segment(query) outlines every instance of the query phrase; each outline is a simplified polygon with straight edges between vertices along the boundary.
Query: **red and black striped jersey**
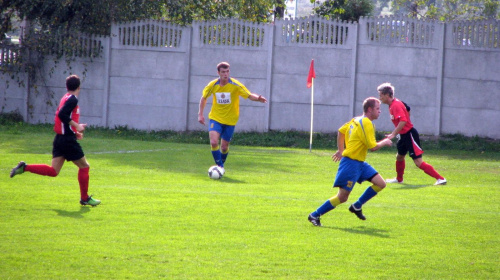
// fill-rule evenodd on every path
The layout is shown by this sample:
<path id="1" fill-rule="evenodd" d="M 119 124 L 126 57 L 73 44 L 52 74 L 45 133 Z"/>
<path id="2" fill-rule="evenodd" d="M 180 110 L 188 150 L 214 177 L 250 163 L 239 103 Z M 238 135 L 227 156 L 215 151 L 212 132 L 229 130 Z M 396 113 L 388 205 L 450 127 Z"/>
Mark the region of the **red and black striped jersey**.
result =
<path id="1" fill-rule="evenodd" d="M 79 112 L 78 100 L 76 96 L 67 92 L 61 99 L 60 103 L 57 110 L 55 114 L 55 119 L 54 130 L 57 134 L 68 135 L 75 135 L 76 129 L 68 123 L 72 120 L 77 123 L 79 123 L 80 111 Z"/>

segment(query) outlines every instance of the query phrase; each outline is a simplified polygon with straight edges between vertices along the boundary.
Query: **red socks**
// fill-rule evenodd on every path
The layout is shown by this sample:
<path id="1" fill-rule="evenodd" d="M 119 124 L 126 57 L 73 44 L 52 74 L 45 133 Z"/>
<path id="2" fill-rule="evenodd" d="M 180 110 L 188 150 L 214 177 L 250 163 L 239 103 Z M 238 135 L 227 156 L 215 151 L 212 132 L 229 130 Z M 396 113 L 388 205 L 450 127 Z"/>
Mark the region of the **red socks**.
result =
<path id="1" fill-rule="evenodd" d="M 46 165 L 42 164 L 29 164 L 31 165 L 26 165 L 24 170 L 36 174 L 46 176 L 55 177 L 58 175 L 55 169 L 51 166 Z M 80 168 L 78 174 L 78 179 L 80 187 L 81 197 L 82 200 L 86 201 L 88 198 L 89 175 L 89 167 L 85 168 Z"/>
<path id="2" fill-rule="evenodd" d="M 31 165 L 26 165 L 24 170 L 35 174 L 46 176 L 55 177 L 58 175 L 55 169 L 51 166 L 46 165 L 42 164 L 29 164 Z"/>
<path id="3" fill-rule="evenodd" d="M 402 182 L 403 180 L 403 176 L 405 168 L 405 161 L 396 161 L 396 166 L 397 178 L 398 182 Z"/>
<path id="4" fill-rule="evenodd" d="M 444 179 L 431 165 L 426 163 L 427 162 L 422 162 L 422 163 L 419 168 L 421 169 L 427 174 L 432 177 L 436 179 Z"/>
<path id="5" fill-rule="evenodd" d="M 80 187 L 81 197 L 82 200 L 85 201 L 88 199 L 88 195 L 89 177 L 89 167 L 85 168 L 80 168 L 78 174 L 78 179 Z"/>

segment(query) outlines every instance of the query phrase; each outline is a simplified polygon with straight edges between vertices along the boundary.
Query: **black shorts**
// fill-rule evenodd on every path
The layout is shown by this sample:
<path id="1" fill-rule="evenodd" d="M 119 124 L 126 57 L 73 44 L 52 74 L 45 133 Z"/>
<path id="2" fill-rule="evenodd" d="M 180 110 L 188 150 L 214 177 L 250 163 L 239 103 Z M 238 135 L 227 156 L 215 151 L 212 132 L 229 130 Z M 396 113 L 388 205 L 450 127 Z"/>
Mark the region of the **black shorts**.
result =
<path id="1" fill-rule="evenodd" d="M 404 134 L 400 134 L 400 138 L 398 142 L 397 141 L 397 146 L 398 154 L 404 156 L 409 152 L 409 156 L 413 159 L 421 158 L 424 151 L 421 147 L 419 137 L 418 131 L 414 128 L 411 129 L 411 130 Z"/>
<path id="2" fill-rule="evenodd" d="M 53 158 L 58 157 L 64 157 L 68 161 L 74 161 L 83 158 L 84 154 L 82 149 L 80 145 L 77 141 L 76 136 L 68 136 L 57 134 L 56 135 L 53 142 L 53 148 L 52 152 Z"/>

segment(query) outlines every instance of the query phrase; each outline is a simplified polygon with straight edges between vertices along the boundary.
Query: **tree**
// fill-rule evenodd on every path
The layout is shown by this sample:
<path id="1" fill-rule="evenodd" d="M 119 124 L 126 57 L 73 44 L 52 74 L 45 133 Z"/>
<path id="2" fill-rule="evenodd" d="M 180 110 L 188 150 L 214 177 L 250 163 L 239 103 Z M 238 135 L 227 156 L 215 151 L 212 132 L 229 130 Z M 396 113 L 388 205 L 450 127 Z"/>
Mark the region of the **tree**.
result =
<path id="1" fill-rule="evenodd" d="M 110 35 L 111 26 L 112 22 L 133 21 L 143 19 L 162 19 L 182 25 L 189 25 L 195 20 L 212 20 L 222 18 L 237 18 L 257 22 L 264 22 L 269 21 L 274 8 L 284 6 L 283 0 L 222 0 L 218 1 L 208 0 L 109 0 L 105 1 L 85 0 L 1 0 L 0 5 L 0 35 L 12 30 L 12 19 L 16 16 L 30 22 L 32 27 L 24 36 L 22 48 L 34 51 L 39 55 L 54 54 L 59 57 L 66 56 L 72 56 L 76 42 L 75 37 L 82 33 L 98 35 Z"/>
<path id="2" fill-rule="evenodd" d="M 227 0 L 223 1 L 203 0 L 109 0 L 105 1 L 85 0 L 2 0 L 0 4 L 0 35 L 12 30 L 11 20 L 14 15 L 32 22 L 39 32 L 50 32 L 63 29 L 69 32 L 81 32 L 104 35 L 110 35 L 111 22 L 130 21 L 144 19 L 163 19 L 183 25 L 189 25 L 194 20 L 211 20 L 221 18 L 238 18 L 251 21 L 260 22 L 269 21 L 274 8 L 284 8 L 283 0 Z"/>
<path id="3" fill-rule="evenodd" d="M 472 20 L 492 18 L 500 19 L 500 4 L 498 0 L 393 0 L 393 4 L 395 11 L 413 17 L 435 19 L 443 21 L 456 20 Z"/>
<path id="4" fill-rule="evenodd" d="M 174 0 L 164 0 L 163 11 L 164 18 L 182 25 L 188 25 L 194 20 L 211 20 L 225 18 L 236 18 L 256 22 L 266 22 L 270 21 L 270 14 L 284 9 L 285 5 L 283 0 L 227 0 L 223 1 L 203 0 L 186 0 L 182 1 Z"/>
<path id="5" fill-rule="evenodd" d="M 372 13 L 374 6 L 372 0 L 326 0 L 317 7 L 313 9 L 315 14 L 325 17 L 329 18 L 330 17 L 337 18 L 341 20 L 350 21 L 358 21 L 361 16 L 368 16 Z M 312 4 L 315 0 L 310 0 Z"/>

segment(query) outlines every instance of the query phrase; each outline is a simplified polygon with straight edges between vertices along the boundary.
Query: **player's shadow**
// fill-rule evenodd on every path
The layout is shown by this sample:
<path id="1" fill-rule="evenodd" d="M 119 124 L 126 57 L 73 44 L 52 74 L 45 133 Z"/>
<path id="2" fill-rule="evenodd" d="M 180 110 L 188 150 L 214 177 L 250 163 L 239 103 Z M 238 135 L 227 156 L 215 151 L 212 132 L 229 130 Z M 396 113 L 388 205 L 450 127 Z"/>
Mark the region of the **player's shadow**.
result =
<path id="1" fill-rule="evenodd" d="M 90 208 L 88 207 L 79 207 L 81 208 L 77 211 L 70 211 L 55 209 L 53 209 L 59 216 L 72 218 L 79 219 L 84 218 L 84 214 L 90 211 Z"/>
<path id="2" fill-rule="evenodd" d="M 219 180 L 222 183 L 229 183 L 233 184 L 233 183 L 237 184 L 246 183 L 245 181 L 234 179 L 233 178 L 224 176 L 224 177 Z"/>
<path id="3" fill-rule="evenodd" d="M 399 190 L 413 190 L 428 187 L 433 186 L 432 184 L 430 185 L 419 185 L 403 184 L 399 184 L 399 186 L 397 187 L 392 187 L 394 186 L 389 187 L 390 189 Z"/>
<path id="4" fill-rule="evenodd" d="M 344 231 L 349 233 L 356 234 L 361 234 L 382 238 L 390 238 L 390 237 L 387 230 L 383 230 L 375 228 L 368 228 L 364 226 L 360 226 L 353 228 L 345 228 L 329 226 L 322 226 L 322 228 L 326 228 Z"/>

